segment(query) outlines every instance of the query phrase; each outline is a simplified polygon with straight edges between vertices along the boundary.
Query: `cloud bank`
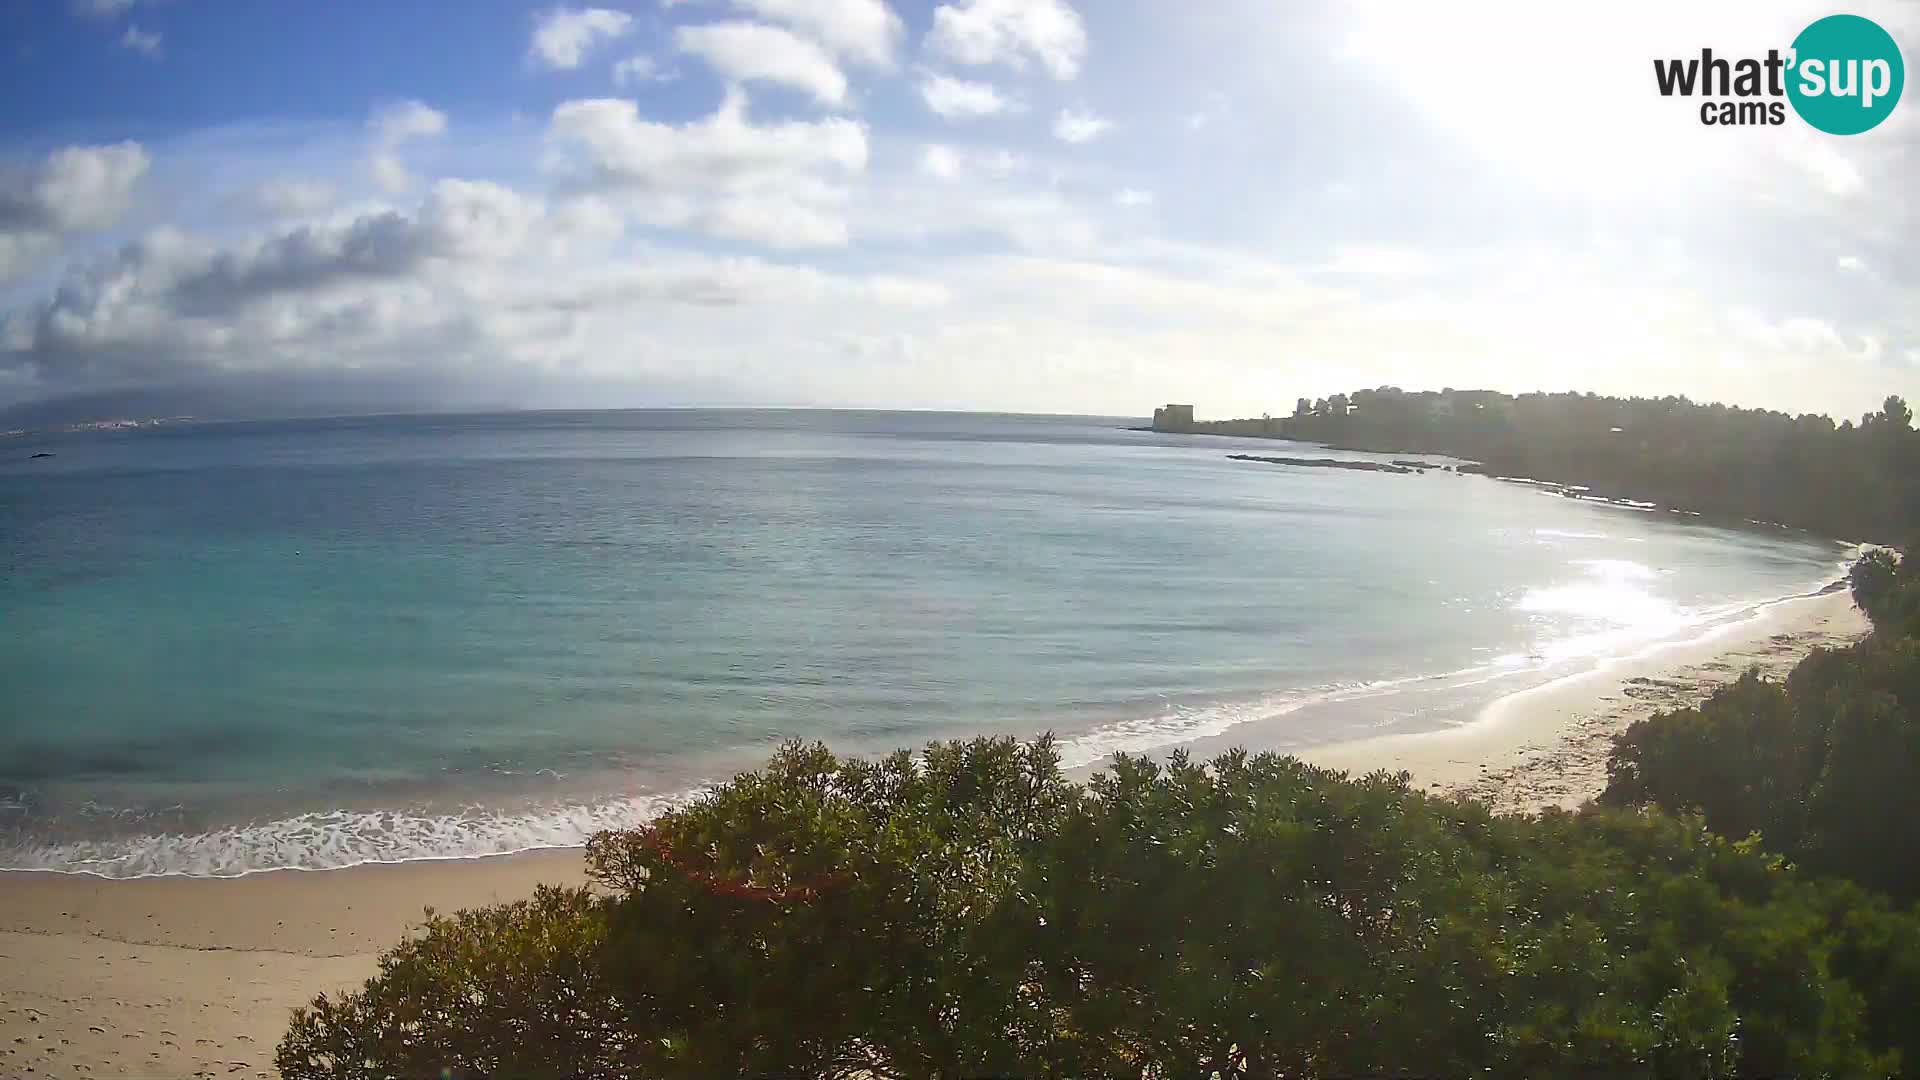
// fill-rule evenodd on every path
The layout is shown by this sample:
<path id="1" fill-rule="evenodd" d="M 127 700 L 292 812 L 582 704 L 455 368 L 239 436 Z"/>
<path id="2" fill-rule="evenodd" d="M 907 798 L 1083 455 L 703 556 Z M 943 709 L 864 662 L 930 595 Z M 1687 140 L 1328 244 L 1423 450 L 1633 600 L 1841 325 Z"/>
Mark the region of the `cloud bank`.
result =
<path id="1" fill-rule="evenodd" d="M 349 101 L 329 121 L 23 145 L 0 161 L 0 408 L 76 395 L 97 403 L 228 386 L 249 409 L 299 412 L 313 393 L 400 406 L 816 404 L 1136 413 L 1164 400 L 1194 400 L 1210 415 L 1284 410 L 1299 396 L 1380 384 L 1672 394 L 1849 414 L 1920 387 L 1920 229 L 1909 179 L 1920 160 L 1920 109 L 1903 109 L 1872 135 L 1844 141 L 1793 128 L 1709 133 L 1612 69 L 1673 37 L 1653 7 L 1595 13 L 1556 116 L 1474 113 L 1478 74 L 1447 83 L 1445 63 L 1493 18 L 1398 5 L 1221 5 L 1205 15 L 1051 0 L 955 0 L 909 11 L 879 0 L 700 0 L 644 10 L 558 6 L 519 20 L 498 61 L 513 106 L 428 96 Z M 192 25 L 128 23 L 133 3 L 89 1 L 70 14 L 125 65 L 158 73 L 188 54 Z M 1790 3 L 1688 14 L 1687 33 L 1767 36 L 1805 14 Z M 1920 40 L 1920 19 L 1874 7 L 1902 39 Z"/>

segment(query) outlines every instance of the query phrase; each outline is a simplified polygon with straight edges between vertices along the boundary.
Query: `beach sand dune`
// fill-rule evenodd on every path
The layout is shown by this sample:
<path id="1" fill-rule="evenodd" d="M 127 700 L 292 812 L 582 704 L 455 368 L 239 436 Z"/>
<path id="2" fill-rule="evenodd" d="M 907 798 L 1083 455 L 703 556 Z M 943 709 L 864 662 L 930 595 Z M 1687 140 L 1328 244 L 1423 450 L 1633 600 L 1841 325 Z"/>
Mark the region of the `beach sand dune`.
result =
<path id="1" fill-rule="evenodd" d="M 291 1010 L 321 992 L 353 988 L 375 971 L 377 954 L 419 924 L 425 906 L 445 911 L 525 897 L 538 882 L 573 883 L 584 879 L 579 851 L 555 851 L 485 859 L 366 867 L 324 872 L 281 871 L 225 880 L 162 878 L 125 881 L 40 873 L 0 873 L 0 1076 L 272 1076 L 272 1054 Z M 1406 769 L 1420 788 L 1482 797 L 1505 811 L 1577 805 L 1603 789 L 1609 738 L 1640 717 L 1696 701 L 1753 666 L 1777 678 L 1815 646 L 1847 645 L 1869 628 L 1844 591 L 1785 602 L 1706 638 L 1625 659 L 1503 699 L 1473 722 L 1441 732 L 1385 737 L 1307 750 L 1301 757 L 1352 772 Z M 1261 731 L 1254 724 L 1234 731 L 1232 741 L 1258 751 Z"/>

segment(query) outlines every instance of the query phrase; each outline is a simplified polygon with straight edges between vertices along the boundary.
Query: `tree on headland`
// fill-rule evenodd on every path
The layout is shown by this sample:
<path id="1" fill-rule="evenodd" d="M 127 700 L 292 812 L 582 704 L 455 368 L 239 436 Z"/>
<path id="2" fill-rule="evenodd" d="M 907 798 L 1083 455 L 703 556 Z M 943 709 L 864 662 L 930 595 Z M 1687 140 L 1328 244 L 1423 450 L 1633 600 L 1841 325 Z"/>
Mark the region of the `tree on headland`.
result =
<path id="1" fill-rule="evenodd" d="M 1572 393 L 1510 395 L 1489 391 L 1410 392 L 1391 386 L 1333 395 L 1268 427 L 1255 420 L 1195 424 L 1194 432 L 1286 437 L 1368 452 L 1445 454 L 1481 463 L 1486 472 L 1580 485 L 1602 493 L 1731 518 L 1747 518 L 1806 528 L 1849 539 L 1894 542 L 1920 532 L 1920 486 L 1910 482 L 1920 469 L 1920 433 L 1913 430 L 1911 410 L 1901 397 L 1889 396 L 1880 411 L 1836 424 L 1831 418 L 1696 403 L 1684 397 L 1618 398 Z"/>

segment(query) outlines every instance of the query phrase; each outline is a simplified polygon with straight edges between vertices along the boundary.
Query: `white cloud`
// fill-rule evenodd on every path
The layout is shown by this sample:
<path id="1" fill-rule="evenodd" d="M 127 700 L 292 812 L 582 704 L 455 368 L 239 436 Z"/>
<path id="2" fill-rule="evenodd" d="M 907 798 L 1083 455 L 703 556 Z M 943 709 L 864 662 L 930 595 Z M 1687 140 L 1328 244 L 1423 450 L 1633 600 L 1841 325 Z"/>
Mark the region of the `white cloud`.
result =
<path id="1" fill-rule="evenodd" d="M 1114 200 L 1117 205 L 1123 207 L 1142 207 L 1151 206 L 1154 202 L 1154 196 L 1152 192 L 1134 188 L 1123 188 L 1115 193 Z"/>
<path id="2" fill-rule="evenodd" d="M 373 149 L 367 163 L 368 173 L 378 186 L 391 193 L 400 193 L 412 188 L 413 178 L 396 151 L 409 141 L 440 136 L 447 130 L 447 118 L 444 113 L 421 102 L 408 100 L 379 107 L 370 116 L 368 127 L 373 136 Z"/>
<path id="3" fill-rule="evenodd" d="M 823 105 L 840 106 L 846 102 L 847 81 L 830 56 L 819 46 L 788 31 L 771 26 L 748 22 L 725 22 L 678 28 L 675 33 L 676 46 L 683 52 L 701 57 L 722 77 L 734 83 L 763 82 L 786 86 L 805 92 Z"/>
<path id="4" fill-rule="evenodd" d="M 603 8 L 574 8 L 559 7 L 537 14 L 529 54 L 533 62 L 550 69 L 577 69 L 592 49 L 601 42 L 620 38 L 632 30 L 633 16 L 620 11 Z"/>
<path id="5" fill-rule="evenodd" d="M 1779 152 L 1785 160 L 1801 169 L 1825 194 L 1844 199 L 1861 194 L 1866 188 L 1865 178 L 1860 169 L 1848 155 L 1833 145 L 1836 139 L 1796 129 L 1793 133 L 1782 132 L 1777 144 Z"/>
<path id="6" fill-rule="evenodd" d="M 275 217 L 307 217 L 318 213 L 332 206 L 337 195 L 330 184 L 315 180 L 279 178 L 257 185 L 250 194 L 251 201 L 262 210 Z"/>
<path id="7" fill-rule="evenodd" d="M 391 148 L 411 139 L 439 136 L 447 130 L 447 118 L 444 113 L 416 100 L 409 100 L 390 104 L 377 108 L 370 117 L 368 125 L 380 146 Z"/>
<path id="8" fill-rule="evenodd" d="M 403 193 L 413 186 L 415 178 L 396 154 L 382 152 L 373 154 L 367 161 L 368 175 L 379 188 L 391 194 Z"/>
<path id="9" fill-rule="evenodd" d="M 1837 269 L 1843 272 L 1860 273 L 1868 272 L 1867 263 L 1860 257 L 1853 255 L 1843 255 L 1838 257 L 1836 263 Z"/>
<path id="10" fill-rule="evenodd" d="M 523 396 L 545 372 L 564 374 L 572 386 L 582 377 L 683 379 L 709 358 L 730 356 L 735 344 L 717 345 L 729 327 L 766 335 L 761 354 L 814 321 L 857 310 L 868 321 L 913 319 L 948 302 L 950 292 L 938 281 L 892 275 L 844 275 L 757 259 L 641 249 L 624 258 L 578 257 L 571 240 L 607 240 L 618 222 L 578 201 L 559 205 L 489 182 L 443 181 L 412 211 L 383 210 L 222 242 L 163 228 L 123 247 L 113 257 L 76 266 L 46 300 L 0 314 L 0 381 L 44 393 L 222 375 L 346 371 L 363 380 L 401 371 L 443 382 L 512 383 Z M 750 306 L 757 315 L 743 324 L 737 311 Z"/>
<path id="11" fill-rule="evenodd" d="M 952 181 L 967 177 L 983 177 L 1002 182 L 1025 170 L 1028 164 L 1025 158 L 1006 149 L 962 149 L 946 144 L 933 143 L 925 145 L 916 163 L 920 172 L 941 181 Z"/>
<path id="12" fill-rule="evenodd" d="M 121 46 L 149 57 L 159 57 L 164 39 L 159 32 L 143 31 L 133 25 L 129 24 L 119 40 Z"/>
<path id="13" fill-rule="evenodd" d="M 843 173 L 859 173 L 868 162 L 865 129 L 856 122 L 836 118 L 810 122 L 793 121 L 755 126 L 746 115 L 746 95 L 733 92 L 710 118 L 678 126 L 643 120 L 634 102 L 614 99 L 568 101 L 555 108 L 550 134 L 562 144 L 579 148 L 596 174 L 604 180 L 670 187 L 691 184 L 732 183 L 744 176 L 825 169 Z"/>
<path id="14" fill-rule="evenodd" d="M 836 54 L 854 63 L 886 70 L 893 69 L 896 48 L 903 31 L 903 23 L 883 0 L 733 0 L 735 6 L 769 20 L 785 24 L 808 35 Z"/>
<path id="15" fill-rule="evenodd" d="M 925 72 L 920 80 L 919 91 L 927 107 L 944 118 L 959 119 L 984 116 L 1020 110 L 1017 102 L 1005 96 L 992 84 L 963 80 L 932 72 Z"/>
<path id="16" fill-rule="evenodd" d="M 116 19 L 130 10 L 138 0 L 72 0 L 72 8 L 76 14 L 106 20 Z"/>
<path id="17" fill-rule="evenodd" d="M 981 164 L 982 169 L 993 176 L 1003 178 L 1025 170 L 1028 163 L 1025 157 L 1007 150 L 1002 149 L 986 154 Z"/>
<path id="18" fill-rule="evenodd" d="M 1022 68 L 1030 60 L 1037 60 L 1055 80 L 1069 80 L 1078 76 L 1087 48 L 1086 30 L 1077 12 L 1064 0 L 962 0 L 937 7 L 925 45 L 930 52 L 964 65 L 1004 64 Z"/>
<path id="19" fill-rule="evenodd" d="M 64 232 L 101 228 L 114 222 L 127 210 L 135 184 L 147 173 L 151 158 L 139 143 L 129 141 L 111 145 L 66 147 L 51 154 L 42 162 L 29 168 L 0 172 L 0 231 L 35 231 Z"/>
<path id="20" fill-rule="evenodd" d="M 1053 124 L 1053 132 L 1058 139 L 1071 144 L 1083 144 L 1106 134 L 1113 126 L 1110 121 L 1088 110 L 1062 109 Z"/>
<path id="21" fill-rule="evenodd" d="M 0 285 L 4 285 L 16 278 L 24 275 L 42 263 L 58 250 L 58 239 L 54 233 L 35 231 L 7 231 L 0 228 Z"/>
<path id="22" fill-rule="evenodd" d="M 1334 260 L 1320 268 L 1324 273 L 1387 276 L 1414 276 L 1432 273 L 1436 268 L 1436 261 L 1425 252 L 1400 247 L 1359 245 L 1342 245 L 1336 250 Z"/>
<path id="23" fill-rule="evenodd" d="M 120 374 L 148 374 L 148 367 L 197 363 L 199 354 L 274 353 L 276 346 L 299 340 L 317 349 L 346 344 L 354 328 L 339 322 L 344 310 L 392 309 L 419 298 L 418 285 L 453 270 L 472 269 L 533 252 L 534 223 L 546 214 L 541 203 L 489 182 L 442 181 L 412 215 L 389 210 L 257 236 L 223 247 L 175 230 L 158 230 L 120 250 L 114 258 L 78 268 L 48 301 L 7 316 L 5 339 L 46 375 L 82 375 L 100 363 L 134 366 Z"/>
<path id="24" fill-rule="evenodd" d="M 633 101 L 614 99 L 568 101 L 556 108 L 547 134 L 554 153 L 549 165 L 575 184 L 587 184 L 606 192 L 642 221 L 664 227 L 681 227 L 782 248 L 836 246 L 846 243 L 844 180 L 865 171 L 869 155 L 865 127 L 843 118 L 755 125 L 747 115 L 747 96 L 736 90 L 708 118 L 677 126 L 642 119 Z"/>
<path id="25" fill-rule="evenodd" d="M 1198 131 L 1211 125 L 1229 114 L 1231 105 L 1226 95 L 1216 92 L 1206 94 L 1206 105 L 1202 108 L 1189 113 L 1184 117 L 1184 124 L 1188 131 Z"/>
<path id="26" fill-rule="evenodd" d="M 957 178 L 961 171 L 961 161 L 959 153 L 952 148 L 944 145 L 932 144 L 925 147 L 920 158 L 920 167 L 923 172 L 940 179 L 949 180 Z"/>
<path id="27" fill-rule="evenodd" d="M 30 166 L 0 167 L 0 285 L 28 273 L 61 249 L 64 235 L 104 228 L 115 223 L 129 209 L 134 189 L 149 169 L 150 157 L 138 143 L 126 142 L 112 145 L 67 147 Z"/>
<path id="28" fill-rule="evenodd" d="M 622 87 L 637 83 L 673 81 L 678 76 L 673 72 L 662 69 L 652 57 L 642 54 L 637 54 L 616 62 L 612 70 L 614 85 Z"/>

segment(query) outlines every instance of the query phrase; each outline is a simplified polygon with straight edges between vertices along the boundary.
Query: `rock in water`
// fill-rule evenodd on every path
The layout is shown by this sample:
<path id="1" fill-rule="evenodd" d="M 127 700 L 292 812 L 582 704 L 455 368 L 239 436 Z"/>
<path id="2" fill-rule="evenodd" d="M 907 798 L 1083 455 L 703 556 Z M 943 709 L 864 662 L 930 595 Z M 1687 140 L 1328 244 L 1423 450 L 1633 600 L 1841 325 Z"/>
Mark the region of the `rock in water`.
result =
<path id="1" fill-rule="evenodd" d="M 1244 454 L 1228 454 L 1230 460 L 1259 462 L 1284 465 L 1407 474 L 1415 473 L 1415 469 L 1401 465 L 1367 461 L 1358 461 L 1324 458 L 1313 459 L 1248 455 Z"/>

